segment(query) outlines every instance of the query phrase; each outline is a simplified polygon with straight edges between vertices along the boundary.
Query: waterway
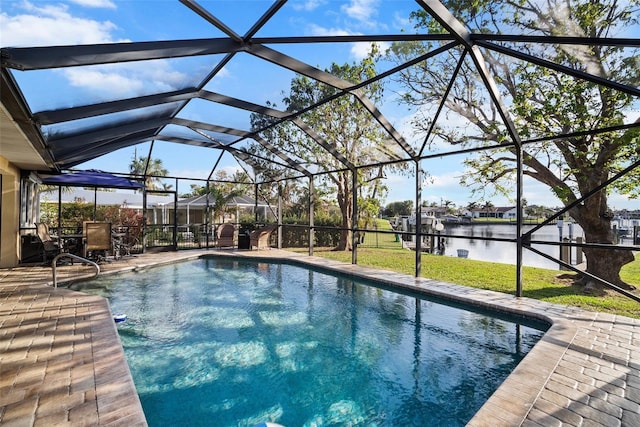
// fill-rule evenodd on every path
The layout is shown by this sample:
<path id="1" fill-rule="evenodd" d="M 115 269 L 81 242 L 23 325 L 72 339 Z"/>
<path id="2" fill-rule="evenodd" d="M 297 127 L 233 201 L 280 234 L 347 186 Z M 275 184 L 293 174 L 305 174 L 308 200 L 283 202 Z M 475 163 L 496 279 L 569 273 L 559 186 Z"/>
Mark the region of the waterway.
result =
<path id="1" fill-rule="evenodd" d="M 467 250 L 469 259 L 512 264 L 516 263 L 516 243 L 490 240 L 483 240 L 483 238 L 516 239 L 516 224 L 446 224 L 442 234 L 462 237 L 445 237 L 445 256 L 458 256 L 458 250 Z M 561 230 L 557 225 L 544 226 L 533 234 L 532 239 L 541 241 L 557 243 L 563 238 L 584 238 L 582 229 L 576 224 L 571 224 L 571 231 L 568 224 L 564 224 Z M 524 249 L 523 254 L 523 265 L 542 268 L 559 269 L 558 264 L 543 257 L 531 251 Z M 544 253 L 559 258 L 560 250 L 559 246 L 553 245 L 542 245 L 538 244 L 531 246 Z M 534 226 L 526 224 L 523 228 L 523 232 L 531 230 Z M 574 248 L 572 256 L 572 262 L 577 263 L 577 255 Z"/>
<path id="2" fill-rule="evenodd" d="M 458 256 L 458 250 L 467 250 L 469 259 L 488 261 L 512 264 L 516 263 L 516 243 L 488 240 L 482 240 L 482 238 L 511 239 L 516 239 L 516 224 L 445 224 L 445 228 L 442 232 L 443 235 L 462 236 L 460 237 L 445 237 L 445 256 Z M 544 226 L 533 234 L 532 240 L 556 243 L 565 238 L 575 239 L 580 238 L 585 241 L 583 231 L 579 225 L 565 222 L 561 228 L 556 225 L 550 225 Z M 560 269 L 558 264 L 524 248 L 523 253 L 523 265 L 528 266 L 552 269 Z M 561 248 L 557 245 L 549 245 L 533 244 L 533 248 L 559 259 Z M 579 259 L 578 248 L 571 248 L 571 263 L 575 265 L 585 261 L 584 255 Z M 619 245 L 633 245 L 631 232 L 626 238 L 620 238 Z M 629 220 L 629 224 L 620 222 L 619 226 L 628 228 L 634 226 Z M 535 225 L 523 225 L 523 232 L 531 230 Z"/>

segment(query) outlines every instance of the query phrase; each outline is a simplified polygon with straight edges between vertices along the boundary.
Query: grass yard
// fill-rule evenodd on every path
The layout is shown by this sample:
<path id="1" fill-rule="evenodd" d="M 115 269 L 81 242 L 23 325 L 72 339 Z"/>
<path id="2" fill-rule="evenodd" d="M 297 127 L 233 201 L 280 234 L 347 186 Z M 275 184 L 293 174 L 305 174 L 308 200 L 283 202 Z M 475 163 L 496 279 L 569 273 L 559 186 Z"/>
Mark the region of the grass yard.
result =
<path id="1" fill-rule="evenodd" d="M 571 285 L 570 280 L 557 277 L 564 272 L 532 267 L 523 267 L 523 296 L 534 299 L 592 310 L 622 315 L 640 319 L 640 303 L 610 291 L 606 296 L 594 296 L 585 294 L 580 287 Z M 487 262 L 453 257 L 422 254 L 422 277 L 478 288 L 506 293 L 515 294 L 515 285 L 516 269 L 515 265 Z M 364 245 L 358 248 L 358 264 L 413 275 L 415 271 L 415 252 L 402 248 L 400 243 L 396 242 L 393 233 L 366 233 Z M 622 279 L 638 288 L 634 293 L 640 297 L 640 256 L 636 256 L 635 261 L 623 267 L 621 274 Z M 347 263 L 351 262 L 351 252 L 338 252 L 327 249 L 314 248 L 314 255 Z M 384 229 L 384 224 L 379 224 L 379 229 Z"/>

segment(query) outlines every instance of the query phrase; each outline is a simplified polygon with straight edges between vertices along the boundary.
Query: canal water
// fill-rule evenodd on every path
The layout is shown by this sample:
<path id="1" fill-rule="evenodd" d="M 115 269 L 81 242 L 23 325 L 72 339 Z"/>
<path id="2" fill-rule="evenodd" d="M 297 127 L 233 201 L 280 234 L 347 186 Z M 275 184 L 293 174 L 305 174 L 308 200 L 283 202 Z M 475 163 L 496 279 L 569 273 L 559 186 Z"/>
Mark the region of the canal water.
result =
<path id="1" fill-rule="evenodd" d="M 516 239 L 516 224 L 446 224 L 441 234 L 459 236 L 445 238 L 445 256 L 458 256 L 458 250 L 467 250 L 469 259 L 512 264 L 516 264 L 516 243 L 484 240 L 480 238 Z M 555 225 L 544 226 L 533 234 L 532 239 L 541 241 L 557 243 L 563 238 L 584 238 L 582 229 L 576 224 L 569 225 L 565 223 L 561 229 Z M 560 265 L 524 248 L 523 253 L 523 265 L 528 266 L 552 269 L 558 269 Z M 560 247 L 556 245 L 538 245 L 531 246 L 544 253 L 559 259 L 560 253 Z M 575 247 L 572 252 L 572 264 L 578 260 Z M 523 225 L 523 232 L 530 230 L 535 226 Z"/>

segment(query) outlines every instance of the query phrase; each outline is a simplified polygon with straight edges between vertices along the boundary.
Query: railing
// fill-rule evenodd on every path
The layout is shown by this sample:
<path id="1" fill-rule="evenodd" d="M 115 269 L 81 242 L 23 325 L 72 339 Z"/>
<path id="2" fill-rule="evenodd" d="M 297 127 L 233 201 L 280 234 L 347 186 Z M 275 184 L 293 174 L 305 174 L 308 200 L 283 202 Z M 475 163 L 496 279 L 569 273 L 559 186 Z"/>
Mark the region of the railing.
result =
<path id="1" fill-rule="evenodd" d="M 181 225 L 167 224 L 149 224 L 145 226 L 146 248 L 170 248 L 175 250 L 214 247 L 215 245 L 215 226 L 210 226 L 208 236 L 207 233 L 207 227 L 203 224 L 185 224 Z"/>
<path id="2" fill-rule="evenodd" d="M 175 227 L 171 224 L 148 224 L 145 228 L 145 244 L 146 248 L 173 247 Z"/>
<path id="3" fill-rule="evenodd" d="M 53 284 L 54 288 L 57 288 L 57 261 L 62 258 L 66 257 L 70 258 L 75 259 L 84 263 L 89 264 L 95 267 L 96 271 L 94 275 L 90 278 L 96 277 L 100 272 L 100 268 L 98 264 L 94 262 L 74 254 L 68 253 L 61 253 L 56 255 L 52 261 L 52 266 Z"/>

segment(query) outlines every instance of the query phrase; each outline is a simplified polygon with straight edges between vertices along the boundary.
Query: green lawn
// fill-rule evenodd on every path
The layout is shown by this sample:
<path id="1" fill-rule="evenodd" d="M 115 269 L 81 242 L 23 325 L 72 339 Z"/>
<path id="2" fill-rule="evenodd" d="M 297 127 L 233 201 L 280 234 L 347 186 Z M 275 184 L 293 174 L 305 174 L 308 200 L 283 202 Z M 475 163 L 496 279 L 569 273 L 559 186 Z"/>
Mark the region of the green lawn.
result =
<path id="1" fill-rule="evenodd" d="M 553 303 L 579 307 L 591 310 L 618 314 L 640 319 L 640 303 L 612 292 L 603 297 L 584 294 L 581 287 L 571 286 L 569 280 L 558 278 L 560 271 L 529 267 L 523 267 L 523 296 Z M 506 293 L 515 294 L 515 281 L 516 269 L 514 265 L 488 262 L 445 256 L 422 254 L 422 277 L 478 288 Z M 358 248 L 358 264 L 413 275 L 415 271 L 415 252 L 401 248 L 401 244 L 396 242 L 393 234 L 377 233 L 378 248 L 375 247 L 376 239 L 375 233 L 367 233 L 363 247 Z M 621 274 L 622 279 L 640 289 L 640 255 L 634 262 L 623 267 Z M 351 252 L 339 252 L 314 248 L 314 255 L 347 263 L 351 262 Z M 379 230 L 385 225 L 379 222 Z M 636 290 L 635 294 L 640 296 L 640 291 Z"/>

